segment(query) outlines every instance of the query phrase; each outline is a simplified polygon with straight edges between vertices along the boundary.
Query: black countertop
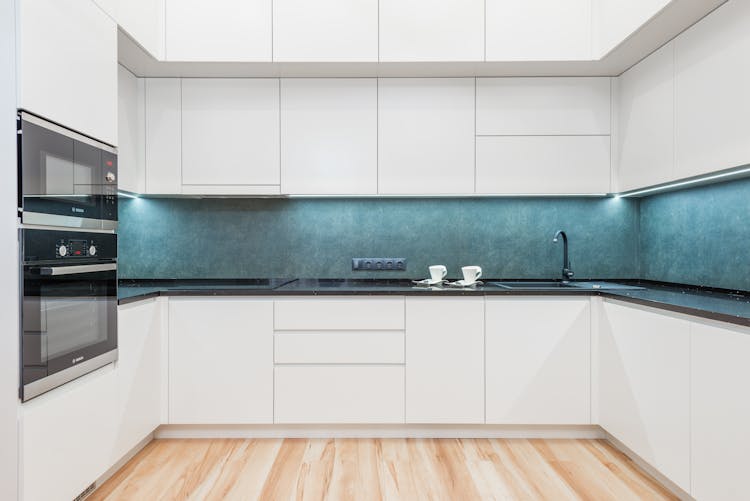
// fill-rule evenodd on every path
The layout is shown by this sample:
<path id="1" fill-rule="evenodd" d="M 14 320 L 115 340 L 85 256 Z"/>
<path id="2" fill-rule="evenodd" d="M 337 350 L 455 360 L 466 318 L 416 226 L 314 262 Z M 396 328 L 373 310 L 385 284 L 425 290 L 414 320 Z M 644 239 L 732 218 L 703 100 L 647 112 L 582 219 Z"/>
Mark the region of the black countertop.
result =
<path id="1" fill-rule="evenodd" d="M 598 290 L 571 288 L 561 288 L 557 290 L 514 290 L 485 285 L 467 288 L 431 287 L 416 286 L 409 280 L 383 280 L 319 279 L 276 279 L 244 279 L 146 280 L 120 280 L 118 293 L 119 305 L 160 296 L 237 296 L 260 295 L 280 296 L 287 295 L 403 295 L 441 296 L 488 296 L 492 295 L 515 296 L 543 295 L 564 296 L 583 296 L 596 295 L 687 314 L 750 327 L 750 293 L 745 293 L 651 282 L 621 281 L 644 288 L 639 290 Z"/>

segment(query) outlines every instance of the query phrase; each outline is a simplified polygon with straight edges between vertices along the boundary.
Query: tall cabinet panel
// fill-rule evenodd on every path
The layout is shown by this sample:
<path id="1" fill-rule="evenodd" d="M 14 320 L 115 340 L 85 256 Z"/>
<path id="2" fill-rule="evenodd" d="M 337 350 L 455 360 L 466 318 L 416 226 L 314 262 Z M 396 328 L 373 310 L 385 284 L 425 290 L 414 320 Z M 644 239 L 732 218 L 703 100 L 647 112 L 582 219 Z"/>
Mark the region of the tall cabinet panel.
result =
<path id="1" fill-rule="evenodd" d="M 145 145 L 146 193 L 153 194 L 177 194 L 181 193 L 181 87 L 181 80 L 176 78 L 147 78 L 145 82 Z"/>
<path id="2" fill-rule="evenodd" d="M 118 189 L 136 193 L 145 193 L 145 134 L 144 130 L 145 112 L 145 80 L 138 78 L 123 66 L 119 66 L 118 75 Z"/>

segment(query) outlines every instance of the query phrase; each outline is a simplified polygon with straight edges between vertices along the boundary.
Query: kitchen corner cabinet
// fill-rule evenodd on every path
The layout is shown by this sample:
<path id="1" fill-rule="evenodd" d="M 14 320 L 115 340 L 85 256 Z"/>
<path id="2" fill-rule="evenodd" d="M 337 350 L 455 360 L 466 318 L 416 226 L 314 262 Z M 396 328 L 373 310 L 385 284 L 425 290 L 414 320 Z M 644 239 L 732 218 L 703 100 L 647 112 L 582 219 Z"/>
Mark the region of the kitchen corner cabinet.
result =
<path id="1" fill-rule="evenodd" d="M 145 79 L 138 78 L 123 66 L 118 66 L 118 73 L 118 189 L 135 193 L 146 193 L 145 178 L 145 136 L 144 131 L 145 109 Z"/>
<path id="2" fill-rule="evenodd" d="M 406 423 L 484 423 L 484 298 L 424 298 L 406 297 Z"/>
<path id="3" fill-rule="evenodd" d="M 145 82 L 145 184 L 146 194 L 181 194 L 181 80 L 177 78 L 147 78 Z"/>
<path id="4" fill-rule="evenodd" d="M 17 4 L 18 26 L 17 40 L 18 94 L 18 107 L 110 144 L 117 146 L 117 24 L 91 0 L 18 0 Z"/>
<path id="5" fill-rule="evenodd" d="M 187 298 L 169 300 L 169 424 L 268 424 L 273 422 L 273 301 L 262 299 Z"/>
<path id="6" fill-rule="evenodd" d="M 690 492 L 690 322 L 672 315 L 635 306 L 628 306 L 604 300 L 598 341 L 599 401 L 599 424 L 614 437 L 685 491 Z"/>
<path id="7" fill-rule="evenodd" d="M 486 422 L 496 424 L 544 424 L 549 425 L 590 424 L 591 357 L 590 352 L 591 328 L 590 313 L 591 307 L 589 298 L 488 298 L 486 304 Z"/>

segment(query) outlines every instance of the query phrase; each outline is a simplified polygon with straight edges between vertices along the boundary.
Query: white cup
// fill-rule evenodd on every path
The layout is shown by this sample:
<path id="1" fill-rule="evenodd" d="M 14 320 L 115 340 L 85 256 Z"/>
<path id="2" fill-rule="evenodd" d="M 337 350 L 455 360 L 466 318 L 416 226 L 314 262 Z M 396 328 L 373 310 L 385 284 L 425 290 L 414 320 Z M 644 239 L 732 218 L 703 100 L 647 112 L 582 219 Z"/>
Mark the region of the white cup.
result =
<path id="1" fill-rule="evenodd" d="M 465 285 L 472 284 L 478 280 L 482 275 L 482 271 L 481 267 L 477 266 L 465 266 L 461 268 Z"/>
<path id="2" fill-rule="evenodd" d="M 446 266 L 442 265 L 433 265 L 429 266 L 429 270 L 432 281 L 437 282 L 443 280 L 447 274 L 447 270 Z"/>

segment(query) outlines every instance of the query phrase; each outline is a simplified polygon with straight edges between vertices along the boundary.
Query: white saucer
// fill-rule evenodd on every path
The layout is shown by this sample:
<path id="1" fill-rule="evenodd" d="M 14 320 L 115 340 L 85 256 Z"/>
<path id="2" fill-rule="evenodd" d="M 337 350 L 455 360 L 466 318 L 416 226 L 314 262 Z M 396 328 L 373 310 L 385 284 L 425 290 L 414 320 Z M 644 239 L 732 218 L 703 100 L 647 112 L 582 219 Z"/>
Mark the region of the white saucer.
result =
<path id="1" fill-rule="evenodd" d="M 434 280 L 430 279 L 424 279 L 422 280 L 413 280 L 412 282 L 417 285 L 428 286 L 438 285 L 443 283 L 446 281 L 443 279 Z"/>
<path id="2" fill-rule="evenodd" d="M 484 284 L 480 281 L 467 282 L 464 280 L 458 280 L 458 281 L 447 284 L 454 287 L 471 287 Z"/>

